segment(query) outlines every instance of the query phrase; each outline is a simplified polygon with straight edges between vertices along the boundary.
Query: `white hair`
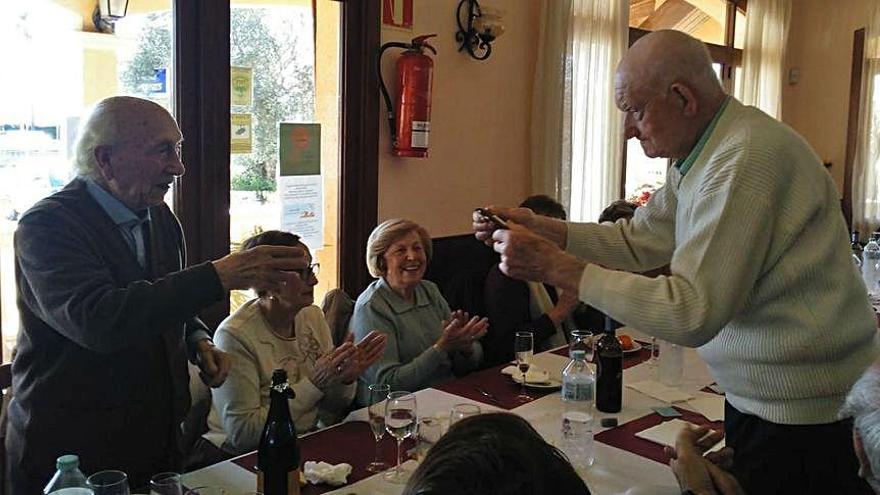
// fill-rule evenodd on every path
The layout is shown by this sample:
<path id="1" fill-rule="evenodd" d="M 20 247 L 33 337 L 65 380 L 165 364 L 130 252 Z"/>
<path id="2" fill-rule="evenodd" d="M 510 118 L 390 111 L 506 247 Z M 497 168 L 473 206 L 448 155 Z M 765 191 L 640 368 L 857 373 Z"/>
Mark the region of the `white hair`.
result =
<path id="1" fill-rule="evenodd" d="M 865 455 L 868 460 L 873 477 L 880 475 L 880 369 L 872 366 L 860 377 L 852 387 L 839 413 L 841 419 L 852 418 L 854 428 L 861 439 Z"/>
<path id="2" fill-rule="evenodd" d="M 104 99 L 95 104 L 81 124 L 79 128 L 75 151 L 73 166 L 78 176 L 102 180 L 95 155 L 95 149 L 100 146 L 121 144 L 124 128 L 131 123 L 132 112 L 137 110 L 144 111 L 148 109 L 159 109 L 167 113 L 164 108 L 152 101 L 134 97 L 124 96 L 116 96 Z"/>

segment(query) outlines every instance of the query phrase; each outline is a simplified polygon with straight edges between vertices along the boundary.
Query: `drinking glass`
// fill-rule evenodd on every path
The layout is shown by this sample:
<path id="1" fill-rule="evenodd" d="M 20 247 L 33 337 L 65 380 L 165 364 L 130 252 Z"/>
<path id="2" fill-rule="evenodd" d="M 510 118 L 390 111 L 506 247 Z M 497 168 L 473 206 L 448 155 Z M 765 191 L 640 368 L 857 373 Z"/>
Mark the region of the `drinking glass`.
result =
<path id="1" fill-rule="evenodd" d="M 126 473 L 118 470 L 106 470 L 95 473 L 87 478 L 87 484 L 92 490 L 95 495 L 130 495 L 128 482 Z"/>
<path id="2" fill-rule="evenodd" d="M 522 376 L 521 388 L 518 400 L 525 402 L 532 400 L 532 397 L 526 393 L 526 374 L 530 367 L 530 363 L 533 355 L 534 341 L 532 332 L 515 332 L 514 350 L 518 368 Z"/>
<path id="3" fill-rule="evenodd" d="M 450 427 L 457 422 L 467 417 L 478 415 L 482 412 L 479 405 L 463 403 L 454 405 L 450 414 Z"/>
<path id="4" fill-rule="evenodd" d="M 658 364 L 658 360 L 660 352 L 658 342 L 656 337 L 651 337 L 651 346 L 650 353 L 651 351 L 650 357 L 647 363 L 648 366 L 652 368 L 656 368 Z"/>
<path id="5" fill-rule="evenodd" d="M 408 475 L 401 467 L 401 444 L 404 439 L 412 437 L 416 432 L 418 421 L 416 399 L 413 393 L 401 391 L 389 393 L 385 406 L 385 428 L 397 441 L 397 462 L 395 470 L 386 473 L 386 480 L 393 483 L 402 484 L 407 481 Z"/>
<path id="6" fill-rule="evenodd" d="M 154 475 L 150 480 L 150 495 L 182 495 L 182 488 L 180 474 L 173 472 L 165 472 Z"/>
<path id="7" fill-rule="evenodd" d="M 226 495 L 226 492 L 223 488 L 215 486 L 202 486 L 193 488 L 186 492 L 186 495 Z"/>
<path id="8" fill-rule="evenodd" d="M 369 392 L 369 404 L 368 409 L 369 421 L 375 440 L 375 447 L 374 460 L 366 467 L 367 471 L 375 473 L 386 470 L 390 467 L 388 463 L 380 460 L 380 442 L 385 433 L 385 402 L 390 392 L 390 386 L 386 384 L 372 384 L 368 386 Z"/>
<path id="9" fill-rule="evenodd" d="M 569 347 L 569 354 L 571 359 L 573 355 L 573 351 L 578 350 L 583 350 L 585 353 L 585 358 L 587 362 L 593 362 L 595 350 L 594 341 L 594 334 L 588 330 L 573 330 L 571 333 L 571 337 Z"/>

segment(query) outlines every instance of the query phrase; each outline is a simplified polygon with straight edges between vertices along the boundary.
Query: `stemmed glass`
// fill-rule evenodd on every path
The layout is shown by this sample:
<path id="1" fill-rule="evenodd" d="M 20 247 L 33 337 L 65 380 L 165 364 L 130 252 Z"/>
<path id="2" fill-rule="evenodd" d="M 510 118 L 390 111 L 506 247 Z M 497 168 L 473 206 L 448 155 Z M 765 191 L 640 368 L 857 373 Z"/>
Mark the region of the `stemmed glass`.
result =
<path id="1" fill-rule="evenodd" d="M 466 403 L 454 405 L 450 413 L 450 427 L 457 422 L 467 417 L 478 415 L 482 412 L 478 405 Z"/>
<path id="2" fill-rule="evenodd" d="M 573 351 L 577 350 L 581 350 L 585 351 L 585 358 L 587 362 L 592 362 L 594 357 L 594 352 L 595 348 L 594 343 L 594 335 L 591 331 L 585 330 L 573 330 L 571 333 L 571 338 L 569 348 L 570 359 L 573 355 Z"/>
<path id="3" fill-rule="evenodd" d="M 650 357 L 647 363 L 648 367 L 657 367 L 658 363 L 659 352 L 659 348 L 656 337 L 651 337 L 651 342 Z"/>
<path id="4" fill-rule="evenodd" d="M 418 422 L 417 413 L 417 407 L 415 395 L 409 392 L 397 391 L 389 393 L 385 406 L 385 428 L 397 441 L 397 462 L 395 470 L 387 473 L 386 478 L 389 482 L 400 484 L 407 482 L 408 473 L 401 469 L 401 445 L 403 440 L 413 436 L 416 432 Z"/>
<path id="5" fill-rule="evenodd" d="M 128 495 L 130 494 L 127 476 L 124 472 L 116 470 L 104 470 L 96 473 L 87 478 L 87 486 L 92 489 L 94 495 Z"/>
<path id="6" fill-rule="evenodd" d="M 526 374 L 530 367 L 530 363 L 533 355 L 533 345 L 534 341 L 532 332 L 516 332 L 515 336 L 514 347 L 515 355 L 518 368 L 522 375 L 521 390 L 518 399 L 524 402 L 532 400 L 532 397 L 526 393 Z"/>
<path id="7" fill-rule="evenodd" d="M 150 495 L 182 495 L 182 489 L 180 475 L 174 472 L 165 472 L 154 475 L 150 480 Z"/>
<path id="8" fill-rule="evenodd" d="M 390 467 L 388 463 L 380 460 L 380 442 L 385 433 L 385 401 L 390 392 L 390 386 L 386 384 L 372 384 L 368 386 L 369 394 L 369 404 L 368 409 L 369 421 L 375 440 L 375 449 L 374 460 L 366 467 L 367 471 L 375 473 L 383 471 Z"/>

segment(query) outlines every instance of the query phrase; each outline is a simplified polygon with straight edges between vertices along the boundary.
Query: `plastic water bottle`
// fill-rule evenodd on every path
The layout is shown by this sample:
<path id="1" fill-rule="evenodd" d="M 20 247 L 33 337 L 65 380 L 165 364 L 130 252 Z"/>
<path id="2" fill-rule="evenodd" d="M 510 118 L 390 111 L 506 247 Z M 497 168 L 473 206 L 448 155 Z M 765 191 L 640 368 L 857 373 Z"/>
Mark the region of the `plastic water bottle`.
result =
<path id="1" fill-rule="evenodd" d="M 93 495 L 93 491 L 88 487 L 85 476 L 79 469 L 79 460 L 77 455 L 64 455 L 57 458 L 56 465 L 57 471 L 43 490 L 43 494 L 48 495 Z"/>
<path id="2" fill-rule="evenodd" d="M 572 464 L 576 469 L 590 467 L 593 463 L 595 458 L 594 439 L 594 425 L 593 406 L 595 383 L 595 377 L 593 372 L 586 363 L 586 355 L 584 350 L 574 350 L 572 354 L 572 359 L 564 369 L 562 376 L 562 394 L 563 408 L 561 434 L 561 449 L 567 456 Z"/>
<path id="3" fill-rule="evenodd" d="M 877 293 L 877 283 L 880 278 L 878 275 L 878 263 L 880 263 L 880 245 L 877 241 L 877 238 L 880 233 L 875 232 L 863 250 L 862 261 L 862 274 L 864 282 L 869 293 L 873 295 Z"/>

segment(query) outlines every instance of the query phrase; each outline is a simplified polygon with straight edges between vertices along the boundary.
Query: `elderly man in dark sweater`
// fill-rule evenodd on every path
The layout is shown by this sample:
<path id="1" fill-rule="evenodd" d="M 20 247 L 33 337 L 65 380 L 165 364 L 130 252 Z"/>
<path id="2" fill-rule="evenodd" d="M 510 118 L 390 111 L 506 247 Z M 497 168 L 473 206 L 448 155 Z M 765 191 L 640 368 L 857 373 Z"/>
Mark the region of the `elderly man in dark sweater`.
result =
<path id="1" fill-rule="evenodd" d="M 151 101 L 130 97 L 114 97 L 99 102 L 81 130 L 76 152 L 77 178 L 59 192 L 39 202 L 21 217 L 15 237 L 17 296 L 21 322 L 18 350 L 12 369 L 15 397 L 10 404 L 7 449 L 8 493 L 39 493 L 51 475 L 57 455 L 78 453 L 84 473 L 113 468 L 128 472 L 131 486 L 145 486 L 151 474 L 180 468 L 177 438 L 189 404 L 187 357 L 201 368 L 203 380 L 212 387 L 222 385 L 231 363 L 227 355 L 213 346 L 206 326 L 196 316 L 199 311 L 222 298 L 228 289 L 276 288 L 292 277 L 288 271 L 306 267 L 302 249 L 264 246 L 186 268 L 184 242 L 179 222 L 163 200 L 174 178 L 185 173 L 179 156 L 182 134 L 169 112 Z"/>

